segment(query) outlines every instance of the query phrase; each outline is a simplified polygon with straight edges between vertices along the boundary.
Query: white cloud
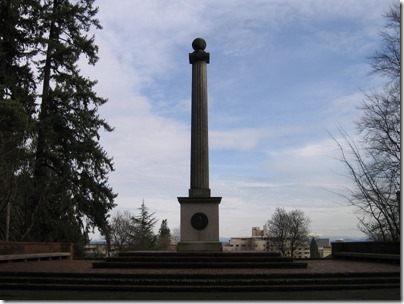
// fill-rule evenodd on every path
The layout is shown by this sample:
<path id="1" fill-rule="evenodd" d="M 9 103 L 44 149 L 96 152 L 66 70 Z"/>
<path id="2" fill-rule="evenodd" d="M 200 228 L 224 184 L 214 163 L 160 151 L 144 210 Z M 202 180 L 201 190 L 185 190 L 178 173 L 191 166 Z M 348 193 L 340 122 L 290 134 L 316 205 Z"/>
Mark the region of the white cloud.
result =
<path id="1" fill-rule="evenodd" d="M 258 145 L 259 141 L 267 135 L 268 131 L 264 129 L 257 129 L 246 128 L 242 129 L 231 130 L 221 131 L 212 130 L 210 133 L 210 146 L 211 150 L 250 150 L 254 148 Z"/>
<path id="2" fill-rule="evenodd" d="M 303 147 L 301 147 L 292 152 L 294 155 L 300 158 L 316 158 L 324 156 L 330 156 L 330 152 L 332 151 L 335 144 L 333 140 L 329 139 L 324 141 L 320 143 L 315 143 L 309 144 Z"/>
<path id="3" fill-rule="evenodd" d="M 312 165 L 312 170 L 318 169 L 319 165 L 313 167 L 314 163 L 320 164 L 322 160 L 329 164 L 330 163 L 329 158 L 335 157 L 337 151 L 335 142 L 330 137 L 325 139 L 322 139 L 316 142 L 307 142 L 300 146 L 273 151 L 268 152 L 269 157 L 268 162 L 274 166 L 297 172 L 309 170 Z"/>
<path id="4" fill-rule="evenodd" d="M 104 29 L 99 35 L 105 38 L 108 43 L 121 63 L 133 69 L 137 69 L 143 76 L 152 77 L 166 72 L 176 67 L 175 61 L 177 46 L 186 43 L 188 46 L 193 33 L 199 28 L 203 28 L 204 24 L 201 19 L 202 17 L 201 10 L 205 9 L 202 4 L 189 5 L 181 1 L 164 2 L 158 1 L 126 1 L 122 0 L 112 5 L 110 1 L 104 1 L 100 2 L 100 21 L 104 25 Z"/>
<path id="5" fill-rule="evenodd" d="M 190 117 L 190 67 L 187 59 L 193 38 L 202 37 L 206 39 L 212 60 L 209 70 L 209 87 L 214 89 L 209 97 L 211 130 L 209 141 L 212 158 L 218 163 L 211 162 L 215 175 L 211 182 L 212 193 L 224 197 L 221 206 L 221 232 L 226 236 L 249 235 L 251 227 L 263 225 L 276 207 L 301 208 L 312 218 L 316 232 L 324 234 L 341 231 L 355 233 L 355 219 L 350 211 L 334 204 L 334 197 L 324 189 L 334 190 L 346 182 L 334 172 L 341 168 L 335 158 L 337 150 L 326 131 L 334 131 L 338 123 L 351 128 L 355 104 L 361 98 L 360 85 L 367 82 L 363 62 L 355 59 L 375 46 L 375 38 L 383 10 L 389 6 L 383 1 L 367 1 L 365 8 L 362 1 L 220 1 L 192 1 L 122 0 L 113 2 L 101 0 L 99 18 L 104 29 L 96 33 L 96 41 L 100 49 L 100 61 L 94 68 L 83 66 L 83 71 L 93 79 L 100 80 L 96 90 L 100 96 L 108 98 L 109 102 L 100 108 L 100 114 L 116 129 L 112 134 L 102 134 L 102 145 L 114 159 L 116 170 L 111 176 L 110 183 L 119 195 L 117 199 L 118 207 L 136 212 L 143 199 L 159 219 L 167 218 L 171 229 L 179 225 L 179 205 L 176 196 L 187 196 L 189 181 Z M 297 28 L 306 29 L 308 48 L 299 48 L 302 39 L 294 34 Z M 353 23 L 352 33 L 337 28 L 341 21 L 349 20 Z M 336 51 L 343 53 L 337 66 L 331 61 Z M 313 73 L 313 58 L 326 61 L 316 65 L 319 74 Z M 273 42 L 282 42 L 282 48 Z"/>

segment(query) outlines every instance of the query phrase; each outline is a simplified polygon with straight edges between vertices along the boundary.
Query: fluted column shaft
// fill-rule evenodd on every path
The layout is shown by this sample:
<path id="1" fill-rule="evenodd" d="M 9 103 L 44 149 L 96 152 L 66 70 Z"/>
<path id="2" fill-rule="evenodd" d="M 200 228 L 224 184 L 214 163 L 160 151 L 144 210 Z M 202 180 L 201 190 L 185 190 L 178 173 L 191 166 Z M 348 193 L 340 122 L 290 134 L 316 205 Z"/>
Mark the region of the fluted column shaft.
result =
<path id="1" fill-rule="evenodd" d="M 192 66 L 192 104 L 191 139 L 191 163 L 190 182 L 189 197 L 210 197 L 209 180 L 209 157 L 208 134 L 208 108 L 207 85 L 207 63 L 209 63 L 209 53 L 206 53 L 199 45 L 194 46 L 195 51 L 189 55 Z"/>

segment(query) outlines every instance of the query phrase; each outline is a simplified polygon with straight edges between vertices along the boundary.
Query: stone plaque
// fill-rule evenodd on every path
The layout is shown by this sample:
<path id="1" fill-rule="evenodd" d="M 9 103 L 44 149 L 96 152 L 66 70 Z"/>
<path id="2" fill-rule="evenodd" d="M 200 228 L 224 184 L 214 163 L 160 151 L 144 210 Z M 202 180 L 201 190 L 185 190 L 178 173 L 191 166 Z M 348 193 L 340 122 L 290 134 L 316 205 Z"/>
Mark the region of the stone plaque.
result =
<path id="1" fill-rule="evenodd" d="M 199 213 L 195 213 L 191 218 L 191 224 L 194 229 L 198 230 L 202 230 L 206 228 L 208 224 L 208 218 L 204 213 L 198 212 Z"/>

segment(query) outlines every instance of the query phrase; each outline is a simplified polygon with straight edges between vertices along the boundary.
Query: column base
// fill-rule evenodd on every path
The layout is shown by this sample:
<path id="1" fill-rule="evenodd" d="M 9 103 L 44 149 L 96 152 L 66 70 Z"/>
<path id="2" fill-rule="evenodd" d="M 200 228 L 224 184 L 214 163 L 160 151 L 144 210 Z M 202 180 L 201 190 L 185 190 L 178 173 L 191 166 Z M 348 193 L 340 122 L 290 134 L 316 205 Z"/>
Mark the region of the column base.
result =
<path id="1" fill-rule="evenodd" d="M 216 242 L 190 241 L 182 241 L 177 244 L 177 251 L 180 252 L 219 252 L 223 251 L 222 244 L 221 242 Z"/>
<path id="2" fill-rule="evenodd" d="M 220 197 L 196 198 L 182 197 L 178 197 L 178 200 L 181 206 L 180 225 L 180 230 L 181 239 L 180 243 L 189 243 L 195 245 L 184 245 L 187 249 L 189 246 L 199 248 L 199 244 L 205 244 L 216 243 L 220 244 L 219 239 L 219 205 L 222 198 Z M 208 245 L 206 246 L 209 248 L 212 246 Z"/>
<path id="3" fill-rule="evenodd" d="M 189 189 L 189 197 L 192 198 L 209 198 L 211 195 L 211 190 L 209 189 Z"/>

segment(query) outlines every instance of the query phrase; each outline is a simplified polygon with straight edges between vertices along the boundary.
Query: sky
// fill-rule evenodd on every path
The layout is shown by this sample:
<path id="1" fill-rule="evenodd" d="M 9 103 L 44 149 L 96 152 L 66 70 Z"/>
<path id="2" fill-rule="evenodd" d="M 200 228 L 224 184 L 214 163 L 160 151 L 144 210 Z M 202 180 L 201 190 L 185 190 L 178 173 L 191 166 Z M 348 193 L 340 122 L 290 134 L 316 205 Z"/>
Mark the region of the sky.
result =
<path id="1" fill-rule="evenodd" d="M 99 109 L 99 115 L 115 128 L 113 133 L 101 132 L 101 144 L 114 161 L 115 171 L 109 174 L 109 184 L 118 195 L 113 213 L 127 211 L 137 215 L 143 200 L 158 221 L 156 231 L 164 218 L 172 231 L 180 226 L 180 205 L 176 197 L 188 196 L 190 176 L 191 68 L 187 54 L 192 52 L 192 41 L 198 37 L 205 39 L 211 60 L 207 67 L 208 82 L 210 186 L 212 196 L 221 196 L 220 213 L 220 237 L 250 236 L 252 227 L 261 227 L 270 219 L 276 208 L 301 209 L 311 220 L 310 229 L 314 235 L 322 237 L 364 237 L 358 228 L 355 212 L 337 193 L 346 193 L 345 188 L 352 185 L 340 160 L 338 148 L 331 135 L 339 139 L 338 126 L 357 138 L 354 121 L 361 115 L 357 108 L 364 98 L 363 92 L 380 87 L 383 80 L 371 74 L 367 59 L 381 44 L 379 33 L 385 21 L 383 15 L 395 0 L 315 0 L 267 0 L 263 1 L 221 0 L 192 1 L 188 0 L 124 0 L 116 1 L 100 0 L 95 3 L 99 8 L 98 18 L 104 29 L 94 31 L 100 59 L 94 67 L 81 63 L 81 72 L 98 81 L 95 89 L 100 97 L 108 98 L 108 102 Z"/>

